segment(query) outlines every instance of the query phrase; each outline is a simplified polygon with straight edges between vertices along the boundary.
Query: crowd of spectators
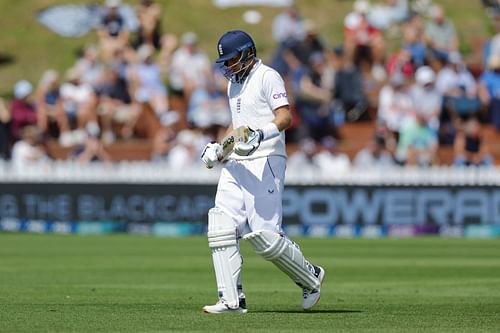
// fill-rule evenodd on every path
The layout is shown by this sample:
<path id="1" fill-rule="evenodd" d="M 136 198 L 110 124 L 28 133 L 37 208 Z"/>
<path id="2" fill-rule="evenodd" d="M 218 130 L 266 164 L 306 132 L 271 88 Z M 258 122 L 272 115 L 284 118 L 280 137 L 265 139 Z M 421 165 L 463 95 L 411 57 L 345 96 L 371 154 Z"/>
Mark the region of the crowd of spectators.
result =
<path id="1" fill-rule="evenodd" d="M 290 145 L 290 168 L 303 168 L 337 170 L 411 165 L 424 167 L 442 163 L 437 154 L 440 145 L 448 145 L 454 149 L 454 166 L 490 166 L 494 161 L 480 130 L 486 123 L 500 131 L 500 12 L 493 12 L 492 19 L 497 33 L 484 44 L 482 71 L 471 71 L 460 51 L 459 39 L 453 23 L 439 4 L 430 0 L 390 0 L 378 1 L 356 0 L 344 19 L 343 40 L 333 45 L 326 45 L 314 20 L 303 17 L 298 6 L 287 7 L 275 17 L 270 31 L 276 47 L 270 59 L 265 60 L 285 77 L 294 116 L 292 127 L 286 132 Z M 183 168 L 199 161 L 200 151 L 207 141 L 221 138 L 230 121 L 226 92 L 227 82 L 204 51 L 199 48 L 197 33 L 189 31 L 179 35 L 161 32 L 162 6 L 150 0 L 141 0 L 134 6 L 140 29 L 131 34 L 120 14 L 121 0 L 105 0 L 96 44 L 85 46 L 73 65 L 64 74 L 52 69 L 45 70 L 36 86 L 22 79 L 14 85 L 12 101 L 0 100 L 0 159 L 11 159 L 16 165 L 53 158 L 47 148 L 47 140 L 57 140 L 60 146 L 69 148 L 67 159 L 83 162 L 113 160 L 106 148 L 114 142 L 142 138 L 152 142 L 151 160 L 168 162 L 172 168 Z M 372 122 L 374 129 L 366 145 L 351 159 L 339 149 L 343 139 L 342 127 L 351 122 Z M 155 124 L 142 131 L 145 120 Z"/>

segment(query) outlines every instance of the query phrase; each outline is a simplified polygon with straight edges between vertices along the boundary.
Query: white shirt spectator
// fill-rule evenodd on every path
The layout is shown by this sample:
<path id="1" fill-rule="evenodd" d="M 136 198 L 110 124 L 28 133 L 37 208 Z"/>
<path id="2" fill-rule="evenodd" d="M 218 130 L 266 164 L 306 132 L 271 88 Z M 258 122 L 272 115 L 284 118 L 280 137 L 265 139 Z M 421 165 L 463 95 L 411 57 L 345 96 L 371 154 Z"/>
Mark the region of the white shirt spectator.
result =
<path id="1" fill-rule="evenodd" d="M 475 80 L 471 73 L 467 69 L 463 68 L 456 71 L 449 66 L 445 66 L 437 75 L 436 80 L 436 87 L 439 93 L 443 95 L 447 95 L 452 90 L 462 87 L 464 87 L 467 94 L 468 95 L 472 96 L 477 94 L 477 85 Z"/>
<path id="2" fill-rule="evenodd" d="M 196 35 L 186 33 L 182 38 L 184 45 L 175 51 L 172 56 L 172 61 L 170 67 L 170 85 L 176 90 L 180 91 L 185 89 L 189 84 L 197 86 L 203 86 L 207 84 L 210 71 L 211 71 L 211 63 L 207 55 L 196 48 Z M 195 87 L 189 87 L 192 89 Z"/>
<path id="3" fill-rule="evenodd" d="M 379 97 L 379 103 L 378 118 L 392 131 L 399 132 L 404 122 L 409 118 L 413 117 L 415 110 L 413 101 L 409 93 L 405 90 L 396 90 L 390 85 L 386 85 L 381 89 Z"/>

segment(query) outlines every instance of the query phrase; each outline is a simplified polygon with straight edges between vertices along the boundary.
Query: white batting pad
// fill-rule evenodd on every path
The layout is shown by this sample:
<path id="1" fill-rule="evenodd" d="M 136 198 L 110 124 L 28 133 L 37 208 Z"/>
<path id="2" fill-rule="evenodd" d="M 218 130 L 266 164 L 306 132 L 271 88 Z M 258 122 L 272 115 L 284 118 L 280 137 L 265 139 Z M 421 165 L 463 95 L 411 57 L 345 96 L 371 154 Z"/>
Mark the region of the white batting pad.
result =
<path id="1" fill-rule="evenodd" d="M 207 233 L 209 245 L 211 249 L 218 290 L 221 293 L 227 304 L 232 309 L 237 309 L 239 306 L 239 301 L 237 287 L 238 280 L 241 269 L 242 260 L 238 249 L 236 225 L 231 219 L 218 208 L 211 208 L 208 214 L 208 233 Z"/>
<path id="2" fill-rule="evenodd" d="M 316 289 L 320 287 L 320 282 L 316 276 L 312 272 L 312 267 L 305 259 L 297 244 L 288 239 L 284 236 L 269 230 L 259 230 L 246 235 L 242 238 L 248 241 L 253 247 L 257 254 L 274 263 L 278 268 L 284 272 L 299 286 L 311 290 Z"/>

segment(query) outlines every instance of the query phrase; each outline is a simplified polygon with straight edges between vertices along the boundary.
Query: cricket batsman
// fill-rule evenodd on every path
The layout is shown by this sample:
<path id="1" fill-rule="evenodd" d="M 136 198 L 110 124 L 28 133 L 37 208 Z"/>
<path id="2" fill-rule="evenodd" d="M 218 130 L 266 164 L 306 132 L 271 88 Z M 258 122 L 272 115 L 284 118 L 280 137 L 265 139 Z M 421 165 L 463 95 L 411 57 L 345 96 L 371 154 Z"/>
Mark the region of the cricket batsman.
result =
<path id="1" fill-rule="evenodd" d="M 302 290 L 302 308 L 306 310 L 312 308 L 320 299 L 320 288 L 326 272 L 322 267 L 311 264 L 303 255 L 298 245 L 284 235 L 281 225 L 282 221 L 282 197 L 286 164 L 285 129 L 291 124 L 291 115 L 283 79 L 275 70 L 265 65 L 256 56 L 256 48 L 253 40 L 248 34 L 240 30 L 231 30 L 222 35 L 217 44 L 218 58 L 215 63 L 220 64 L 222 72 L 229 81 L 228 94 L 232 118 L 232 124 L 227 133 L 244 125 L 247 129 L 248 137 L 244 140 L 236 140 L 232 152 L 226 160 L 223 155 L 223 149 L 220 143 L 207 143 L 201 157 L 208 169 L 225 159 L 217 189 L 214 208 L 210 209 L 208 215 L 208 242 L 211 249 L 219 298 L 217 304 L 204 306 L 203 311 L 209 313 L 247 313 L 241 278 L 242 260 L 239 249 L 239 238 L 248 241 L 257 253 L 275 265 L 292 279 Z M 242 233 L 247 223 L 251 231 L 242 237 Z"/>

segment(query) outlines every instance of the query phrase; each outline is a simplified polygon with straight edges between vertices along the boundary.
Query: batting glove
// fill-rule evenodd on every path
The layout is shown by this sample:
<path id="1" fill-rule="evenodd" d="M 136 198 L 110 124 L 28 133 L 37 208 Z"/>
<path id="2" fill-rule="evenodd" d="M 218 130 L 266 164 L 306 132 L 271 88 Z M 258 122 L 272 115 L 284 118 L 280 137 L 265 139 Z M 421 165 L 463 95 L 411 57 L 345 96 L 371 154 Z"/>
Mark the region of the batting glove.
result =
<path id="1" fill-rule="evenodd" d="M 222 154 L 222 148 L 220 144 L 216 142 L 209 142 L 205 147 L 201 155 L 201 159 L 204 163 L 207 168 L 210 169 L 219 161 L 220 157 Z"/>
<path id="2" fill-rule="evenodd" d="M 253 154 L 259 147 L 261 142 L 262 142 L 264 135 L 261 129 L 253 130 L 249 128 L 249 134 L 247 142 L 237 142 L 234 147 L 234 151 L 237 155 L 244 156 L 249 156 Z"/>

